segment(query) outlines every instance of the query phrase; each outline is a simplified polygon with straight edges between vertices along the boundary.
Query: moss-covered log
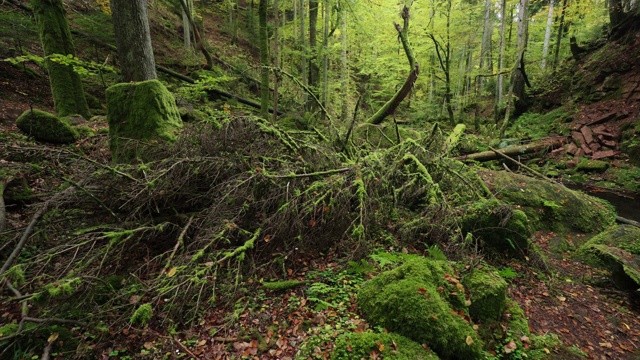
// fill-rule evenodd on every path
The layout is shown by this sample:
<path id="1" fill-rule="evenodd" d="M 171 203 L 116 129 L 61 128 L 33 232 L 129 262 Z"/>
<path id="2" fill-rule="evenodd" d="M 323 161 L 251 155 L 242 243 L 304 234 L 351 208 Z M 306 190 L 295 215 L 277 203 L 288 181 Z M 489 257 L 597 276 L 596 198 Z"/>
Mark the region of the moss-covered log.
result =
<path id="1" fill-rule="evenodd" d="M 501 152 L 509 156 L 516 156 L 540 151 L 544 151 L 563 146 L 566 142 L 566 137 L 561 137 L 525 145 L 508 147 L 498 150 Z M 464 161 L 469 160 L 482 162 L 496 160 L 503 157 L 495 151 L 484 151 L 480 152 L 456 157 L 455 159 Z"/>
<path id="2" fill-rule="evenodd" d="M 62 1 L 58 0 L 30 0 L 37 24 L 44 52 L 47 57 L 54 54 L 69 55 L 75 56 L 75 50 L 72 40 Z M 50 80 L 55 109 L 59 116 L 64 116 L 74 114 L 79 114 L 88 119 L 89 111 L 82 85 L 79 75 L 73 71 L 72 66 L 52 61 L 51 59 L 47 58 L 46 65 Z"/>
<path id="3" fill-rule="evenodd" d="M 139 140 L 159 140 L 173 142 L 176 138 L 176 134 L 183 126 L 181 118 L 173 96 L 158 79 L 135 83 L 122 83 L 111 86 L 106 90 L 107 110 L 107 118 L 111 140 L 110 144 L 113 160 L 117 162 L 125 162 L 144 155 L 143 147 L 140 147 Z M 136 141 L 135 145 L 131 140 Z"/>

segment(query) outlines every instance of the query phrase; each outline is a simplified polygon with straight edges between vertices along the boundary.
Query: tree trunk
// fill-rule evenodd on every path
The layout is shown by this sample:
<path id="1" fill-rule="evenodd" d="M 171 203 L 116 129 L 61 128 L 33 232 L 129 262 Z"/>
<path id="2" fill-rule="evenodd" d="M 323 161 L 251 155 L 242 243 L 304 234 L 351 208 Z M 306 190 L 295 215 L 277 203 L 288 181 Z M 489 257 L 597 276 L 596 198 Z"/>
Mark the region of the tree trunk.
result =
<path id="1" fill-rule="evenodd" d="M 301 71 L 302 85 L 306 88 L 308 84 L 308 73 L 307 65 L 308 57 L 308 51 L 306 43 L 306 36 L 305 29 L 306 25 L 305 20 L 305 0 L 299 0 L 299 7 L 298 11 L 300 20 L 299 28 L 300 34 L 301 64 Z M 308 100 L 308 96 L 306 92 L 303 92 L 303 103 L 306 104 Z"/>
<path id="2" fill-rule="evenodd" d="M 329 52 L 328 49 L 329 31 L 331 12 L 331 0 L 325 0 L 323 4 L 324 8 L 323 42 L 322 57 L 323 61 L 322 66 L 322 72 L 323 76 L 322 83 L 322 103 L 325 108 L 327 107 L 328 95 L 328 73 L 329 69 L 328 62 L 328 56 Z"/>
<path id="3" fill-rule="evenodd" d="M 189 50 L 193 49 L 192 48 L 191 40 L 192 34 L 192 29 L 191 24 L 189 20 L 192 14 L 193 4 L 193 0 L 185 0 L 186 8 L 188 10 L 183 9 L 182 14 L 183 35 L 184 41 L 184 47 Z"/>
<path id="4" fill-rule="evenodd" d="M 503 84 L 503 76 L 502 72 L 504 67 L 505 36 L 506 9 L 506 0 L 502 0 L 501 5 L 501 21 L 500 30 L 499 51 L 498 70 L 499 72 L 497 82 L 496 101 L 496 105 L 494 109 L 496 122 L 497 124 L 500 103 L 502 102 L 504 85 Z"/>
<path id="5" fill-rule="evenodd" d="M 274 12 L 275 16 L 274 33 L 274 58 L 275 68 L 280 68 L 279 57 L 279 5 L 278 0 L 274 0 Z M 274 104 L 273 121 L 276 122 L 278 117 L 278 106 L 279 96 L 278 92 L 279 78 L 277 72 L 274 78 L 274 83 L 273 98 Z"/>
<path id="6" fill-rule="evenodd" d="M 545 70 L 551 34 L 553 19 L 553 14 L 554 0 L 549 0 L 549 10 L 547 20 L 545 35 L 544 39 L 542 57 L 541 68 Z"/>
<path id="7" fill-rule="evenodd" d="M 547 140 L 541 142 L 518 146 L 512 146 L 501 149 L 498 150 L 507 156 L 519 156 L 517 155 L 532 153 L 561 147 L 566 143 L 567 139 L 566 137 L 560 137 Z M 454 159 L 463 161 L 470 160 L 481 162 L 489 161 L 498 159 L 502 157 L 494 151 L 485 151 L 456 157 Z"/>
<path id="8" fill-rule="evenodd" d="M 118 51 L 118 56 L 120 64 L 122 82 L 143 81 L 157 78 L 155 66 L 155 60 L 151 43 L 146 1 L 144 0 L 110 0 L 116 44 Z"/>
<path id="9" fill-rule="evenodd" d="M 267 22 L 267 6 L 268 0 L 259 0 L 259 41 L 261 69 L 261 114 L 264 119 L 268 119 L 269 95 L 270 90 L 269 87 L 269 71 L 268 66 L 269 66 Z"/>
<path id="10" fill-rule="evenodd" d="M 346 121 L 347 117 L 348 107 L 348 97 L 349 93 L 348 86 L 348 82 L 349 76 L 348 67 L 347 46 L 348 48 L 347 35 L 347 14 L 348 14 L 346 5 L 342 3 L 341 8 L 342 15 L 341 24 L 341 41 L 342 45 L 341 52 L 341 82 L 342 100 L 341 115 L 340 117 L 342 121 Z"/>
<path id="11" fill-rule="evenodd" d="M 561 47 L 561 41 L 563 36 L 564 28 L 564 22 L 565 14 L 566 10 L 567 0 L 563 0 L 562 4 L 558 30 L 557 34 L 554 54 L 553 65 L 553 72 L 555 73 L 558 64 L 560 47 Z"/>
<path id="12" fill-rule="evenodd" d="M 491 46 L 491 42 L 493 29 L 493 25 L 491 16 L 492 12 L 492 0 L 486 0 L 485 5 L 484 21 L 484 25 L 482 41 L 481 45 L 480 64 L 480 69 L 484 69 L 488 72 L 492 72 Z M 478 93 L 480 93 L 482 89 L 484 80 L 483 77 L 479 77 L 477 85 Z"/>
<path id="13" fill-rule="evenodd" d="M 317 29 L 318 7 L 318 0 L 309 0 L 309 48 L 311 52 L 308 61 L 308 67 L 309 71 L 308 76 L 308 86 L 317 98 L 318 95 L 317 89 L 319 77 L 319 68 L 317 64 Z M 315 103 L 311 101 L 306 105 L 311 109 L 315 108 Z"/>
<path id="14" fill-rule="evenodd" d="M 55 54 L 75 56 L 75 50 L 72 40 L 62 1 L 58 0 L 32 0 L 31 2 L 45 56 L 50 56 Z M 79 114 L 88 119 L 89 111 L 80 77 L 71 66 L 54 62 L 47 57 L 45 64 L 48 72 L 55 109 L 59 116 Z"/>
<path id="15" fill-rule="evenodd" d="M 510 105 L 513 101 L 514 109 L 514 116 L 516 117 L 525 112 L 528 106 L 528 102 L 526 96 L 525 85 L 530 86 L 526 75 L 524 58 L 528 40 L 528 10 L 529 0 L 520 0 L 518 18 L 519 19 L 518 28 L 516 50 L 516 57 L 511 79 L 511 85 L 509 97 L 507 100 L 507 107 L 504 121 L 500 130 L 500 136 L 503 137 L 508 125 L 510 116 Z"/>

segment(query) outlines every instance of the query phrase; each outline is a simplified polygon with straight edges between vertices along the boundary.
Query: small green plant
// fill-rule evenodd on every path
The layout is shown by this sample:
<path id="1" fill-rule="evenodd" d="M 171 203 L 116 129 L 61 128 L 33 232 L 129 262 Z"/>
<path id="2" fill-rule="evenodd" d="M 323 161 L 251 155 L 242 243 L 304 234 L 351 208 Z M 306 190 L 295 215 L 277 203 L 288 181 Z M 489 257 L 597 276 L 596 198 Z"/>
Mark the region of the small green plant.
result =
<path id="1" fill-rule="evenodd" d="M 498 274 L 503 278 L 508 281 L 512 281 L 514 279 L 518 276 L 518 273 L 511 267 L 505 267 L 505 268 L 498 270 Z"/>
<path id="2" fill-rule="evenodd" d="M 439 248 L 437 244 L 433 244 L 432 246 L 427 247 L 427 250 L 429 254 L 429 257 L 435 260 L 439 260 L 446 261 L 448 260 L 446 256 L 443 251 Z"/>
<path id="3" fill-rule="evenodd" d="M 145 303 L 138 308 L 133 314 L 130 319 L 130 323 L 133 325 L 138 324 L 145 326 L 151 318 L 153 313 L 152 307 L 150 303 Z"/>

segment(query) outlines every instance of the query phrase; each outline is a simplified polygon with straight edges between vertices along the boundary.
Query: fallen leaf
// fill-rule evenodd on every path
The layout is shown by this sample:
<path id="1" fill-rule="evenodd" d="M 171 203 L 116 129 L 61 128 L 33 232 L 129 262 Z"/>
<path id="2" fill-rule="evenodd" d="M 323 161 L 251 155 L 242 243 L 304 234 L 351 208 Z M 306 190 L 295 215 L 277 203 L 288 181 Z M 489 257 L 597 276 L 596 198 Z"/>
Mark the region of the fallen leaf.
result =
<path id="1" fill-rule="evenodd" d="M 609 348 L 609 349 L 612 348 L 612 344 L 609 342 L 601 342 L 603 343 L 599 343 L 599 345 L 600 347 Z"/>
<path id="2" fill-rule="evenodd" d="M 515 342 L 513 341 L 511 341 L 504 346 L 504 351 L 506 354 L 510 354 L 511 353 L 515 350 L 516 350 L 517 346 Z"/>
<path id="3" fill-rule="evenodd" d="M 58 338 L 59 334 L 57 333 L 52 333 L 49 337 L 47 341 L 48 343 L 52 343 L 53 342 Z"/>
<path id="4" fill-rule="evenodd" d="M 418 287 L 418 292 L 421 294 L 425 294 L 427 291 L 425 288 L 421 287 L 419 289 Z"/>
<path id="5" fill-rule="evenodd" d="M 177 272 L 177 267 L 172 267 L 172 268 L 168 270 L 167 275 L 169 277 L 173 277 Z"/>
<path id="6" fill-rule="evenodd" d="M 469 346 L 471 346 L 474 342 L 473 338 L 471 336 L 467 336 L 466 339 L 466 344 Z"/>

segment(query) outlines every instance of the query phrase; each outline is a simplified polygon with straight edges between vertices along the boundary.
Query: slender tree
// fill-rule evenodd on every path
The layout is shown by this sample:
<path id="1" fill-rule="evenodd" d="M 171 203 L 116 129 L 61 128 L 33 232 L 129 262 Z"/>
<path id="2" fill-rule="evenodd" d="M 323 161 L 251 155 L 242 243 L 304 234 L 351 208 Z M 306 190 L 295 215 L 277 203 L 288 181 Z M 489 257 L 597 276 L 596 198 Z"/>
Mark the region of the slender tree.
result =
<path id="1" fill-rule="evenodd" d="M 488 70 L 486 71 L 491 73 L 492 69 L 491 46 L 491 41 L 493 32 L 492 9 L 492 0 L 486 0 L 485 4 L 484 15 L 484 21 L 483 34 L 481 46 L 480 63 L 480 69 Z M 478 91 L 482 90 L 483 77 L 478 77 Z"/>
<path id="2" fill-rule="evenodd" d="M 331 0 L 326 0 L 323 2 L 324 10 L 323 39 L 322 60 L 322 100 L 323 106 L 327 107 L 328 97 L 328 82 L 329 64 L 328 57 L 329 53 L 328 48 L 329 35 L 329 31 L 331 12 Z"/>
<path id="3" fill-rule="evenodd" d="M 318 8 L 318 0 L 309 0 L 309 48 L 311 53 L 308 59 L 308 67 L 309 71 L 308 76 L 308 85 L 316 97 L 318 96 L 317 90 L 320 71 L 317 62 L 317 56 L 318 52 L 317 43 L 317 30 Z M 311 101 L 306 105 L 312 109 L 316 106 L 315 102 Z"/>
<path id="4" fill-rule="evenodd" d="M 70 65 L 52 61 L 50 57 L 55 54 L 64 55 L 75 55 L 75 50 L 72 40 L 62 1 L 58 0 L 32 0 L 31 3 L 34 13 L 46 59 L 45 64 L 48 72 L 55 110 L 61 116 L 79 114 L 86 118 L 90 116 L 80 77 Z"/>
<path id="5" fill-rule="evenodd" d="M 184 40 L 184 47 L 189 50 L 193 49 L 192 48 L 191 37 L 192 39 L 192 28 L 190 20 L 189 20 L 192 15 L 193 7 L 193 0 L 185 0 L 185 8 L 183 8 L 182 13 L 183 36 Z"/>
<path id="6" fill-rule="evenodd" d="M 502 73 L 504 66 L 505 37 L 506 10 L 506 0 L 501 0 L 501 20 L 500 31 L 499 48 L 498 71 L 499 71 L 497 83 L 496 101 L 496 105 L 495 109 L 498 110 L 498 105 L 502 102 L 504 85 L 503 87 L 503 79 L 504 77 Z M 500 112 L 496 111 L 496 115 Z M 497 115 L 496 120 L 497 122 Z"/>
<path id="7" fill-rule="evenodd" d="M 348 93 L 349 95 L 348 84 L 349 75 L 347 49 L 348 48 L 347 35 L 347 17 L 348 13 L 346 4 L 343 2 L 340 9 L 342 15 L 341 18 L 341 45 L 342 43 L 341 52 L 341 78 L 342 100 L 341 115 L 340 117 L 342 121 L 345 121 L 347 117 L 348 107 Z"/>
<path id="8" fill-rule="evenodd" d="M 259 14 L 259 45 L 260 51 L 261 73 L 261 114 L 263 118 L 268 119 L 269 113 L 269 94 L 270 90 L 269 83 L 269 56 L 268 52 L 269 50 L 268 41 L 267 20 L 268 0 L 260 0 L 258 12 Z"/>
<path id="9" fill-rule="evenodd" d="M 549 8 L 546 27 L 544 40 L 543 44 L 543 48 L 541 64 L 541 68 L 545 70 L 547 59 L 552 28 L 553 20 L 553 14 L 554 2 L 553 0 L 549 0 Z"/>
<path id="10" fill-rule="evenodd" d="M 565 19 L 565 15 L 567 4 L 567 0 L 563 0 L 562 3 L 561 12 L 557 34 L 554 54 L 553 63 L 553 72 L 555 73 L 558 64 L 560 47 L 561 47 L 561 42 L 565 28 L 564 30 Z"/>
<path id="11" fill-rule="evenodd" d="M 274 33 L 274 58 L 275 68 L 280 69 L 279 58 L 279 4 L 278 0 L 274 0 L 274 12 L 275 16 Z M 277 121 L 278 115 L 278 109 L 279 93 L 278 95 L 279 77 L 277 71 L 274 80 L 274 92 L 273 90 L 274 105 L 273 118 L 274 122 Z"/>

